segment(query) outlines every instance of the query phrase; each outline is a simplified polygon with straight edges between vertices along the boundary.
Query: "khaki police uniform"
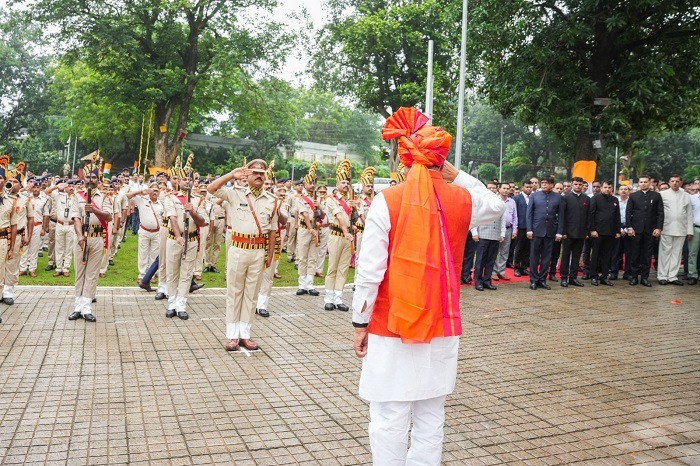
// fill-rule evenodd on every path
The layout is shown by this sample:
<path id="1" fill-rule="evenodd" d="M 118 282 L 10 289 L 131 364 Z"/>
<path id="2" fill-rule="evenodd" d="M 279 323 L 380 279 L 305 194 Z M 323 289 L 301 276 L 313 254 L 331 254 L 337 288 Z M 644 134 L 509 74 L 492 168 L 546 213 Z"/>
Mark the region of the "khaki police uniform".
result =
<path id="1" fill-rule="evenodd" d="M 288 260 L 290 262 L 296 259 L 297 238 L 298 228 L 298 194 L 293 190 L 288 196 L 289 210 L 287 234 L 287 241 L 286 248 Z"/>
<path id="2" fill-rule="evenodd" d="M 187 193 L 181 192 L 173 192 L 165 198 L 164 203 L 165 216 L 169 219 L 168 236 L 166 242 L 166 262 L 168 305 L 168 310 L 174 310 L 178 313 L 186 312 L 186 304 L 194 271 L 197 254 L 200 244 L 200 237 L 199 230 L 193 218 L 189 218 L 187 232 L 185 228 Z M 172 227 L 172 221 L 176 221 L 180 232 L 185 241 L 185 246 L 181 246 L 176 240 L 175 233 Z M 202 204 L 192 203 L 196 213 L 206 219 L 207 213 Z"/>
<path id="3" fill-rule="evenodd" d="M 18 194 L 7 194 L 7 202 L 11 202 L 11 215 L 13 224 L 17 224 L 17 230 L 15 236 L 13 247 L 13 257 L 5 262 L 5 267 L 2 296 L 3 301 L 14 302 L 14 287 L 18 284 L 19 266 L 21 258 L 21 254 L 24 248 L 24 239 L 27 234 L 28 218 L 33 218 L 29 196 L 21 192 Z"/>
<path id="4" fill-rule="evenodd" d="M 218 263 L 220 251 L 225 229 L 225 225 L 226 213 L 223 206 L 212 200 L 212 216 L 210 224 L 210 233 L 211 241 L 208 242 L 207 247 L 207 252 L 205 260 L 205 267 L 216 267 Z"/>
<path id="5" fill-rule="evenodd" d="M 102 259 L 106 252 L 110 238 L 109 233 L 95 214 L 90 214 L 89 222 L 81 235 L 87 237 L 85 244 L 88 252 L 87 262 L 83 265 L 84 251 L 81 247 L 77 237 L 74 250 L 75 268 L 75 299 L 74 311 L 78 311 L 83 315 L 92 314 L 92 299 L 95 298 Z M 69 215 L 72 220 L 81 219 L 84 224 L 86 217 L 85 207 L 87 192 L 81 192 L 74 195 Z M 111 215 L 113 211 L 111 200 L 95 189 L 92 195 L 92 204 L 101 211 Z"/>
<path id="6" fill-rule="evenodd" d="M 4 193 L 0 195 L 0 282 L 5 284 L 6 276 L 6 272 L 7 256 L 11 238 L 12 231 L 11 230 L 12 225 L 17 225 L 18 216 L 12 215 L 13 208 L 13 199 L 7 194 Z"/>
<path id="7" fill-rule="evenodd" d="M 143 276 L 147 270 L 159 255 L 161 237 L 160 233 L 164 210 L 163 203 L 159 200 L 152 202 L 148 195 L 134 196 L 132 200 L 138 212 L 140 223 L 138 237 L 138 275 L 139 281 Z"/>
<path id="8" fill-rule="evenodd" d="M 282 243 L 282 239 L 280 234 L 284 227 L 278 221 L 276 225 L 277 234 L 275 240 L 274 256 L 270 267 L 264 270 L 257 301 L 256 309 L 269 311 L 269 304 L 274 278 L 280 258 Z M 276 210 L 279 220 L 279 214 L 282 203 L 282 200 L 277 199 L 277 205 Z"/>
<path id="9" fill-rule="evenodd" d="M 55 222 L 51 222 L 55 229 L 55 262 L 56 272 L 63 273 L 69 273 L 76 237 L 73 220 L 70 216 L 70 211 L 74 198 L 67 193 L 56 190 L 51 192 L 52 205 L 55 212 Z"/>
<path id="10" fill-rule="evenodd" d="M 164 206 L 159 235 L 160 236 L 159 245 L 159 253 L 158 282 L 157 293 L 168 294 L 167 281 L 167 254 L 166 250 L 169 233 L 169 219 L 166 215 L 165 210 L 165 200 L 173 193 L 172 189 L 167 191 L 161 191 L 159 195 L 159 200 Z"/>
<path id="11" fill-rule="evenodd" d="M 354 227 L 356 239 L 355 240 L 356 246 L 355 259 L 356 257 L 355 267 L 357 267 L 357 260 L 360 256 L 361 249 L 364 230 L 364 221 L 359 218 Z M 359 203 L 361 208 L 363 212 L 367 212 L 371 204 L 371 200 L 367 195 L 362 194 L 359 198 Z"/>
<path id="12" fill-rule="evenodd" d="M 276 226 L 278 219 L 276 197 L 263 189 L 256 198 L 249 188 L 237 187 L 221 187 L 214 195 L 229 203 L 227 216 L 231 227 L 231 244 L 227 252 L 227 272 L 226 333 L 227 339 L 250 339 L 250 331 L 265 266 L 265 260 L 269 233 Z"/>
<path id="13" fill-rule="evenodd" d="M 298 288 L 301 290 L 314 290 L 313 279 L 316 272 L 317 248 L 313 232 L 309 230 L 305 219 L 307 216 L 313 228 L 316 226 L 316 222 L 314 210 L 316 206 L 312 199 L 303 195 L 297 199 L 297 219 L 298 223 L 297 236 L 297 251 L 296 258 L 298 266 Z"/>
<path id="14" fill-rule="evenodd" d="M 35 274 L 37 268 L 38 254 L 42 247 L 43 237 L 43 222 L 45 210 L 48 198 L 44 193 L 40 193 L 40 195 L 35 197 L 32 194 L 30 198 L 31 209 L 33 213 L 34 225 L 32 232 L 30 232 L 30 237 L 28 246 L 24 250 L 20 263 L 20 271 L 28 271 Z"/>
<path id="15" fill-rule="evenodd" d="M 204 261 L 208 246 L 208 238 L 213 216 L 213 204 L 207 199 L 204 191 L 201 195 L 192 195 L 192 202 L 196 210 L 204 212 L 205 224 L 199 227 L 200 235 L 200 244 L 195 262 L 194 275 L 201 278 L 204 266 Z"/>
<path id="16" fill-rule="evenodd" d="M 327 255 L 330 230 L 329 216 L 326 209 L 326 202 L 327 196 L 322 199 L 319 199 L 321 210 L 323 214 L 323 218 L 319 230 L 319 245 L 317 249 L 316 273 L 321 275 L 324 271 L 325 261 Z"/>
<path id="17" fill-rule="evenodd" d="M 338 194 L 334 196 L 329 196 L 326 202 L 327 210 L 329 215 L 330 231 L 330 235 L 328 243 L 328 253 L 329 259 L 328 270 L 325 279 L 325 287 L 326 291 L 324 299 L 325 304 L 343 305 L 342 298 L 343 288 L 345 284 L 351 258 L 351 242 L 345 238 L 338 219 L 340 215 L 344 220 L 349 233 L 352 234 L 352 228 L 350 220 L 351 208 L 351 201 L 342 197 Z"/>
<path id="18" fill-rule="evenodd" d="M 105 275 L 109 267 L 109 261 L 111 258 L 112 248 L 117 240 L 117 233 L 115 230 L 115 222 L 118 216 L 121 216 L 120 206 L 114 194 L 108 194 L 106 190 L 102 193 L 110 202 L 112 204 L 113 214 L 112 220 L 108 224 L 108 234 L 110 238 L 108 248 L 102 258 L 99 272 L 101 277 Z"/>
<path id="19" fill-rule="evenodd" d="M 57 208 L 51 196 L 47 196 L 48 198 L 45 209 L 49 213 L 48 218 L 45 215 L 44 219 L 45 223 L 48 219 L 48 224 L 44 224 L 45 232 L 48 227 L 48 231 L 45 235 L 45 240 L 48 241 L 48 256 L 47 269 L 51 268 L 55 268 L 56 260 L 56 248 Z"/>

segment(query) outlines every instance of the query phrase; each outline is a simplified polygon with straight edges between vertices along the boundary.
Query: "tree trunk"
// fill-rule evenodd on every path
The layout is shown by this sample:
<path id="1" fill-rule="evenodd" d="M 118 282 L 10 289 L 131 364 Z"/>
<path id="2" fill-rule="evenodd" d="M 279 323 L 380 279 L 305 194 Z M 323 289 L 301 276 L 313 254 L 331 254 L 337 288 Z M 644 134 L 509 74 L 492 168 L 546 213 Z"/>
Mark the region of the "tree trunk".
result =
<path id="1" fill-rule="evenodd" d="M 597 153 L 592 144 L 592 140 L 589 128 L 585 126 L 579 126 L 575 147 L 575 161 L 586 160 L 597 160 Z"/>

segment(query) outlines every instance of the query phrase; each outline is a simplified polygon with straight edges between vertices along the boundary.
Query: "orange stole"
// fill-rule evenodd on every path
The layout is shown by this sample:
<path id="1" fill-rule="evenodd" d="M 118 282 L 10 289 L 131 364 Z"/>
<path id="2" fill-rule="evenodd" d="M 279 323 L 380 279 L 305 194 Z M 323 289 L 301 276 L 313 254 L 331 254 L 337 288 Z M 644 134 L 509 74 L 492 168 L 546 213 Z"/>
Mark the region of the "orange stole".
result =
<path id="1" fill-rule="evenodd" d="M 463 188 L 450 185 L 443 180 L 439 172 L 429 170 L 431 177 L 442 207 L 446 213 L 447 228 L 450 241 L 454 268 L 457 273 L 457 283 L 451 285 L 458 287 L 464 253 L 464 249 L 468 234 L 471 220 L 472 208 L 471 197 L 468 191 Z M 388 295 L 389 281 L 388 271 L 379 287 L 377 298 L 368 328 L 369 332 L 376 335 L 390 337 L 400 337 L 389 330 L 389 299 Z M 384 189 L 382 193 L 387 203 L 392 227 L 397 224 L 402 195 L 405 184 L 400 184 L 394 187 Z M 444 336 L 443 316 L 437 311 L 433 316 L 433 324 L 435 328 L 435 336 Z M 434 290 L 431 294 L 431 305 L 438 309 L 443 308 L 443 297 Z M 457 327 L 454 335 L 461 335 L 461 319 L 457 316 L 453 316 L 452 323 Z M 389 230 L 389 251 L 394 240 L 395 228 Z M 407 290 L 407 292 L 426 292 L 430 290 Z M 392 266 L 390 256 L 387 263 L 388 268 Z"/>

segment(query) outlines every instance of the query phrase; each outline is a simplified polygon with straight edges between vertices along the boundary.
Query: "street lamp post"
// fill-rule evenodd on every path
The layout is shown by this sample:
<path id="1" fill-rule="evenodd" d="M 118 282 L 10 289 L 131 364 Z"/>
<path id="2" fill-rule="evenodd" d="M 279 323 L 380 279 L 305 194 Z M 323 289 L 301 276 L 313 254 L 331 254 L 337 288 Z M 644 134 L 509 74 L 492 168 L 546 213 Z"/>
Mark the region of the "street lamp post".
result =
<path id="1" fill-rule="evenodd" d="M 465 85 L 466 63 L 467 22 L 468 18 L 468 0 L 463 0 L 462 25 L 460 60 L 459 88 L 458 93 L 458 106 L 457 129 L 455 153 L 455 165 L 458 170 L 461 166 L 462 144 L 464 120 L 464 99 Z"/>
<path id="2" fill-rule="evenodd" d="M 502 182 L 502 176 L 503 154 L 503 143 L 504 131 L 504 127 L 505 126 L 501 125 L 500 138 L 500 147 L 499 168 L 499 182 L 503 183 Z"/>

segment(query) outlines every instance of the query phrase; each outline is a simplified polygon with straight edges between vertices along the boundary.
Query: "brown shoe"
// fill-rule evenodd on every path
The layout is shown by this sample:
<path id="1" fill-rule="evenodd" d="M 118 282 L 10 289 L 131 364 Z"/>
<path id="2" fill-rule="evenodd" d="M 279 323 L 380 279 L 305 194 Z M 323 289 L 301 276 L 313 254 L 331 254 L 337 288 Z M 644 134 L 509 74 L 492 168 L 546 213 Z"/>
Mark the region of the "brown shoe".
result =
<path id="1" fill-rule="evenodd" d="M 100 273 L 99 276 L 101 278 L 105 278 L 106 276 L 106 274 L 104 273 Z"/>
<path id="2" fill-rule="evenodd" d="M 497 274 L 500 279 L 506 281 L 511 281 L 509 280 L 511 279 L 504 274 L 499 274 L 501 273 Z"/>
<path id="3" fill-rule="evenodd" d="M 67 271 L 65 271 L 64 273 L 63 271 L 63 276 L 65 277 L 69 277 L 70 275 L 71 274 Z"/>
<path id="4" fill-rule="evenodd" d="M 194 279 L 197 280 L 201 280 L 201 275 L 194 275 Z"/>
<path id="5" fill-rule="evenodd" d="M 226 351 L 238 351 L 239 349 L 238 339 L 229 339 L 225 346 Z"/>
<path id="6" fill-rule="evenodd" d="M 495 274 L 492 274 L 491 276 L 491 280 L 494 281 L 499 281 L 499 276 Z"/>
<path id="7" fill-rule="evenodd" d="M 37 277 L 37 275 L 35 271 L 30 271 L 29 274 L 30 277 Z"/>
<path id="8" fill-rule="evenodd" d="M 321 278 L 325 278 L 325 275 L 322 273 L 317 273 L 319 272 L 315 273 L 315 277 Z"/>
<path id="9" fill-rule="evenodd" d="M 282 277 L 282 275 L 278 273 L 274 273 L 274 278 L 279 279 L 283 278 Z"/>
<path id="10" fill-rule="evenodd" d="M 57 277 L 62 275 L 62 273 L 57 271 L 53 273 L 53 277 Z"/>
<path id="11" fill-rule="evenodd" d="M 241 339 L 240 341 L 240 345 L 247 349 L 247 350 L 252 351 L 260 349 L 258 345 L 251 339 Z"/>
<path id="12" fill-rule="evenodd" d="M 22 270 L 19 274 L 19 276 L 25 276 L 27 275 L 27 271 L 25 269 L 23 272 Z"/>

